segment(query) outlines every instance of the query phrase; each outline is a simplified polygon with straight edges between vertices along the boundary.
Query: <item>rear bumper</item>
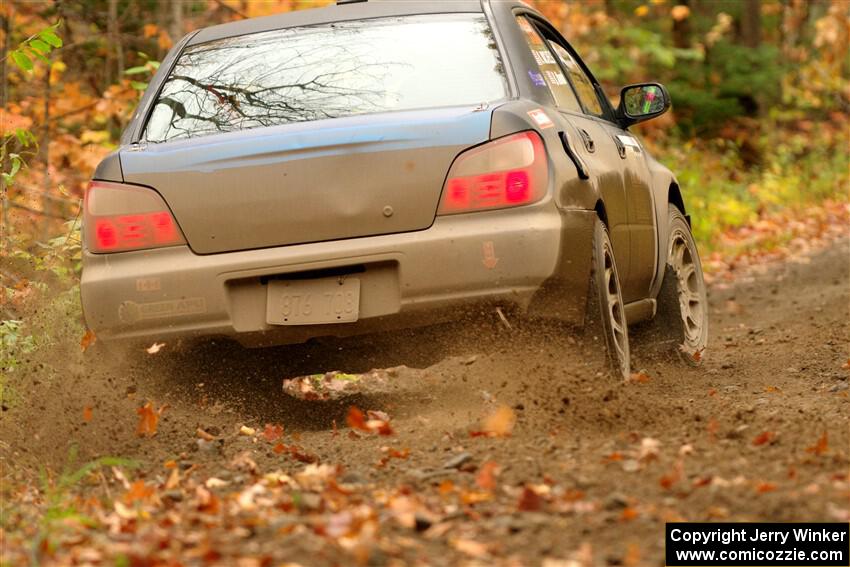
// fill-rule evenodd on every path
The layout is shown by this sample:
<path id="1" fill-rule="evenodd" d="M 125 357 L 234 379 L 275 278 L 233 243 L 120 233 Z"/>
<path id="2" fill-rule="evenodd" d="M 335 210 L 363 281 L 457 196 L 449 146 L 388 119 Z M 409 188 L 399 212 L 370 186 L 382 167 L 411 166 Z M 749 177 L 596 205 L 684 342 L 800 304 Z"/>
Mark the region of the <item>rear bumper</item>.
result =
<path id="1" fill-rule="evenodd" d="M 550 201 L 533 207 L 437 218 L 430 229 L 415 232 L 211 255 L 196 255 L 186 246 L 116 254 L 98 255 L 85 252 L 81 289 L 83 309 L 88 326 L 103 340 L 160 340 L 183 336 L 232 336 L 247 344 L 299 343 L 317 336 L 341 336 L 430 322 L 436 313 L 457 313 L 458 308 L 486 303 L 515 305 L 523 310 L 581 322 L 590 265 L 593 211 L 558 211 Z M 271 278 L 285 279 L 288 274 L 339 269 L 352 271 L 361 281 L 359 322 L 343 324 L 278 327 L 266 323 L 267 282 Z"/>

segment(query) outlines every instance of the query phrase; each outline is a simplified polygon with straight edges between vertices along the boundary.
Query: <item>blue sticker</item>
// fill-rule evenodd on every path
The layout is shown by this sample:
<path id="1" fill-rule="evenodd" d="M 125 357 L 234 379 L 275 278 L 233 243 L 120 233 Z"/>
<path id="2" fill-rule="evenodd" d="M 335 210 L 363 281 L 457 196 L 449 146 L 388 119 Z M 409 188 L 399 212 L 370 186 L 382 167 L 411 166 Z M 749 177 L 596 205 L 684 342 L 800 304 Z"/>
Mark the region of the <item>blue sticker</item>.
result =
<path id="1" fill-rule="evenodd" d="M 541 73 L 534 72 L 532 71 L 528 71 L 528 74 L 535 86 L 541 87 L 546 86 L 545 81 Z"/>

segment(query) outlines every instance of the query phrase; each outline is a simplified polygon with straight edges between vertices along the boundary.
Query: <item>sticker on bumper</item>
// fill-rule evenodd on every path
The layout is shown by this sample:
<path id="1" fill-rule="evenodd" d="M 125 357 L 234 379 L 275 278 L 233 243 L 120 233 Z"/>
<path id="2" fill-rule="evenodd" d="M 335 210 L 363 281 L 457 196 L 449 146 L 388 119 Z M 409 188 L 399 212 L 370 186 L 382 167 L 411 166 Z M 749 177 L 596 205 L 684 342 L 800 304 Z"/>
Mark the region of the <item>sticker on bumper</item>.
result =
<path id="1" fill-rule="evenodd" d="M 165 318 L 206 313 L 207 309 L 205 299 L 201 297 L 145 303 L 138 303 L 131 301 L 126 301 L 121 304 L 118 310 L 119 318 L 126 323 L 133 323 L 142 320 Z"/>

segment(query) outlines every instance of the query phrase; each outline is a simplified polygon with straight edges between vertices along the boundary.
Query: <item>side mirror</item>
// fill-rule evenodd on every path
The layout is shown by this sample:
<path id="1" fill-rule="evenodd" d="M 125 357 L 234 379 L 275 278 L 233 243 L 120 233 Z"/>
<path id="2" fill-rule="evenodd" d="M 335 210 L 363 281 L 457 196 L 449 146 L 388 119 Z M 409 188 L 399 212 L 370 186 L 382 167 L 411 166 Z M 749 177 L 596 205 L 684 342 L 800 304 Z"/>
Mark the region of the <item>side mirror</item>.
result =
<path id="1" fill-rule="evenodd" d="M 646 121 L 661 115 L 670 108 L 671 102 L 669 94 L 663 85 L 656 83 L 644 83 L 624 87 L 621 91 L 620 100 L 617 112 L 620 123 L 624 128 L 636 123 Z"/>

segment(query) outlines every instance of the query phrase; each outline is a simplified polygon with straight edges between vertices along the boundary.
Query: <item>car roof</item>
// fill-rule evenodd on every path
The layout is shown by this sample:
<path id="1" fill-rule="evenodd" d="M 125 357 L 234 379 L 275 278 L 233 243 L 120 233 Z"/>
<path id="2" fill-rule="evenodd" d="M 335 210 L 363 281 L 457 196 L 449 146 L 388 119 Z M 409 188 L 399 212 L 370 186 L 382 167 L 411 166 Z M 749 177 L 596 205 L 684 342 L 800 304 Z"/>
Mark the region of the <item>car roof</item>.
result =
<path id="1" fill-rule="evenodd" d="M 225 38 L 285 28 L 384 17 L 437 13 L 483 12 L 480 0 L 450 0 L 432 1 L 410 0 L 372 0 L 360 2 L 330 6 L 322 8 L 294 11 L 268 16 L 237 21 L 201 29 L 190 38 L 185 45 L 189 46 Z"/>

